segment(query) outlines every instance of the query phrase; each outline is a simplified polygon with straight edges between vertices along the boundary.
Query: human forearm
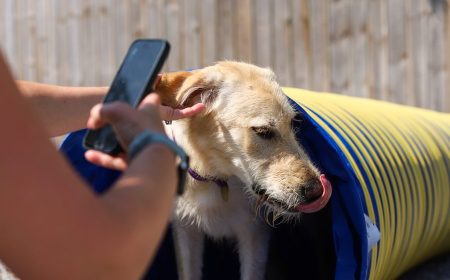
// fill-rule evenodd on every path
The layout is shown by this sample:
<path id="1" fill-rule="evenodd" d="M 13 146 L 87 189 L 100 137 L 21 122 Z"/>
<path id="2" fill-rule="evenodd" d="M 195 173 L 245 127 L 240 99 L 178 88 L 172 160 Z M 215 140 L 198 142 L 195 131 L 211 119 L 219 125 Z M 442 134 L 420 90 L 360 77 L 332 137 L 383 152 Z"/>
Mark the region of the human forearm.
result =
<path id="1" fill-rule="evenodd" d="M 91 108 L 102 100 L 108 89 L 107 87 L 71 87 L 43 84 L 25 81 L 18 81 L 17 84 L 23 94 L 31 104 L 42 120 L 47 130 L 51 136 L 57 136 L 72 131 L 84 128 Z"/>
<path id="2" fill-rule="evenodd" d="M 121 215 L 115 215 L 117 225 L 114 227 L 123 229 L 118 233 L 123 241 L 120 252 L 120 262 L 123 270 L 133 271 L 137 267 L 146 268 L 149 262 L 154 257 L 167 226 L 169 218 L 171 214 L 177 179 L 174 157 L 173 152 L 161 144 L 153 144 L 143 150 L 130 165 L 127 171 L 109 192 L 102 198 L 108 206 Z"/>
<path id="3" fill-rule="evenodd" d="M 17 274 L 25 279 L 44 275 L 48 279 L 138 279 L 153 257 L 161 239 L 170 214 L 176 179 L 173 156 L 171 152 L 157 146 L 146 148 L 113 187 L 104 196 L 96 198 L 80 180 L 74 177 L 67 165 L 52 149 L 48 143 L 43 147 L 42 142 L 38 140 L 34 148 L 25 148 L 17 161 L 2 168 L 7 175 L 3 176 L 2 185 L 14 186 L 18 184 L 22 187 L 16 186 L 14 194 L 10 192 L 0 198 L 5 208 L 0 223 L 3 229 L 2 239 L 5 243 L 3 248 L 0 240 L 0 256 L 9 264 Z M 6 208 L 12 200 L 18 209 L 13 210 Z M 14 255 L 4 255 L 2 249 L 9 251 Z M 45 157 L 45 165 L 37 159 Z M 31 162 L 24 156 L 35 158 Z M 20 166 L 20 170 L 13 165 Z M 8 236 L 17 241 L 12 241 Z"/>

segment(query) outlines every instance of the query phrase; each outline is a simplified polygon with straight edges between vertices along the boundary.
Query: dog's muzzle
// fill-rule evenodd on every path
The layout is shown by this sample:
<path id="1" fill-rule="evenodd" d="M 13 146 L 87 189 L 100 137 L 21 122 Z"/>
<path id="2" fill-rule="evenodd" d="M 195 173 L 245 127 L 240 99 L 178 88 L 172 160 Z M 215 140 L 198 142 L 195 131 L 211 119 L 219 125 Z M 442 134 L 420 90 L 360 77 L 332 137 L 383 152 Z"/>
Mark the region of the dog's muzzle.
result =
<path id="1" fill-rule="evenodd" d="M 301 201 L 296 207 L 291 207 L 282 201 L 271 197 L 267 195 L 266 190 L 255 184 L 252 187 L 253 191 L 258 195 L 265 201 L 270 204 L 272 204 L 282 208 L 290 212 L 294 212 L 313 213 L 319 211 L 325 207 L 331 197 L 332 191 L 331 183 L 330 183 L 323 173 L 319 178 L 320 183 L 316 181 L 306 186 L 300 187 L 299 195 L 301 196 Z"/>
<path id="2" fill-rule="evenodd" d="M 296 207 L 296 210 L 300 212 L 307 213 L 313 213 L 318 211 L 324 208 L 328 202 L 331 197 L 332 191 L 331 183 L 329 181 L 325 176 L 324 174 L 321 174 L 319 178 L 322 188 L 322 192 L 320 196 L 311 202 L 303 203 L 305 204 L 302 203 Z M 308 198 L 308 195 L 305 196 Z"/>

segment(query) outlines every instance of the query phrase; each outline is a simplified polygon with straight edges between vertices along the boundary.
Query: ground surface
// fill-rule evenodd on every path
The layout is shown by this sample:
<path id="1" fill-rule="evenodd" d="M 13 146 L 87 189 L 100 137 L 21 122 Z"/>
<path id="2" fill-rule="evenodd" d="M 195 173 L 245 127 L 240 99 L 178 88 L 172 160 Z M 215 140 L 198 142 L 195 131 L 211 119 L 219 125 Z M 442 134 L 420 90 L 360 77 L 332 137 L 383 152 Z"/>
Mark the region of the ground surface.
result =
<path id="1" fill-rule="evenodd" d="M 412 269 L 398 279 L 401 280 L 450 280 L 450 253 L 436 258 L 424 264 Z"/>

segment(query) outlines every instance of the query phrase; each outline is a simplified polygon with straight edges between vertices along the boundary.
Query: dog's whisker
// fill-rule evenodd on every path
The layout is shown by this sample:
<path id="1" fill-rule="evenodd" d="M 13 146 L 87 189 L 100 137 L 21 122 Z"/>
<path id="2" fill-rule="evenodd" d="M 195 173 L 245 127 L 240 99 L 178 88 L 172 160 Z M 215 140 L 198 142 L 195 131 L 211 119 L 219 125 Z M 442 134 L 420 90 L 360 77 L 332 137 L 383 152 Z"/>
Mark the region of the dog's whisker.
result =
<path id="1" fill-rule="evenodd" d="M 260 200 L 258 199 L 255 203 L 255 218 L 257 218 L 260 214 L 262 206 L 262 204 Z"/>
<path id="2" fill-rule="evenodd" d="M 265 217 L 265 221 L 270 227 L 274 227 L 273 224 L 273 219 L 271 222 L 271 218 L 273 218 L 273 209 L 269 208 L 267 212 L 266 213 Z"/>

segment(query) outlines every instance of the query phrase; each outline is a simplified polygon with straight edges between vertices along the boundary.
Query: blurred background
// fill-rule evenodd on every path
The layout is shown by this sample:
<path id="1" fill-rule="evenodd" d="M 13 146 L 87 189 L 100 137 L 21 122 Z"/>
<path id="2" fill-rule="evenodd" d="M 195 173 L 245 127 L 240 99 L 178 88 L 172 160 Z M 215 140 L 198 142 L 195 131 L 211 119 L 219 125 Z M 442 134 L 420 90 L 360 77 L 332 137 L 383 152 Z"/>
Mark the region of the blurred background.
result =
<path id="1" fill-rule="evenodd" d="M 137 38 L 164 38 L 170 41 L 172 49 L 163 71 L 172 71 L 199 68 L 224 59 L 245 61 L 274 69 L 281 85 L 378 99 L 450 113 L 450 55 L 450 30 L 449 5 L 447 0 L 73 0 L 0 0 L 0 47 L 14 71 L 17 79 L 65 85 L 84 86 L 109 85 L 131 42 Z M 450 279 L 450 254 L 434 261 L 423 270 L 414 270 L 401 279 Z"/>
<path id="2" fill-rule="evenodd" d="M 190 69 L 206 66 L 223 59 L 240 60 L 273 68 L 282 85 L 381 99 L 446 112 L 450 112 L 449 79 L 450 58 L 447 54 L 449 49 L 449 9 L 447 0 L 217 0 L 0 0 L 0 45 L 19 79 L 68 85 L 108 85 L 133 39 L 142 37 L 165 38 L 171 42 L 172 50 L 165 67 L 166 71 Z"/>

